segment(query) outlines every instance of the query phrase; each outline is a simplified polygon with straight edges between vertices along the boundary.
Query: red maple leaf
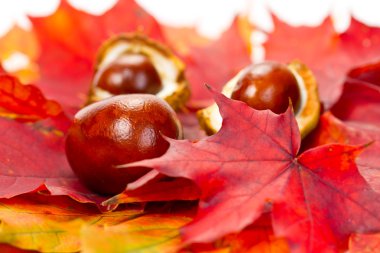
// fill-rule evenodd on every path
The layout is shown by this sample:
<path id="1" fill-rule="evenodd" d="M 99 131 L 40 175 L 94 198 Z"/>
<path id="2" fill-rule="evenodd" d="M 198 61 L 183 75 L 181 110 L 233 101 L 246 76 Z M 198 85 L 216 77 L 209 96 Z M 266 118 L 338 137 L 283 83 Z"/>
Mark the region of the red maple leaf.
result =
<path id="1" fill-rule="evenodd" d="M 201 45 L 194 45 L 190 44 L 185 52 L 181 52 L 180 48 L 177 47 L 178 41 L 168 41 L 171 46 L 178 49 L 177 52 L 186 64 L 186 74 L 191 85 L 192 94 L 190 106 L 197 108 L 201 108 L 212 103 L 212 96 L 204 90 L 204 84 L 212 84 L 219 90 L 234 76 L 244 67 L 251 63 L 250 56 L 250 50 L 246 40 L 244 32 L 240 30 L 245 20 L 236 18 L 227 31 L 224 32 L 217 40 L 201 43 Z"/>
<path id="2" fill-rule="evenodd" d="M 317 252 L 338 251 L 341 247 L 345 247 L 350 233 L 358 231 L 371 231 L 380 229 L 380 195 L 374 192 L 358 172 L 354 160 L 361 151 L 362 147 L 334 144 L 309 150 L 297 156 L 300 143 L 300 135 L 293 115 L 290 109 L 282 115 L 276 115 L 268 111 L 256 111 L 241 102 L 230 100 L 216 93 L 215 98 L 224 119 L 222 129 L 215 135 L 197 142 L 170 140 L 171 145 L 167 153 L 160 158 L 138 162 L 130 166 L 140 165 L 152 167 L 168 176 L 189 178 L 195 181 L 202 191 L 198 214 L 194 220 L 182 230 L 184 242 L 209 242 L 229 233 L 239 231 L 250 224 L 260 216 L 265 208 L 272 205 L 272 220 L 275 235 L 289 239 L 291 249 L 295 252 Z"/>
<path id="3" fill-rule="evenodd" d="M 81 202 L 94 202 L 100 204 L 104 199 L 91 192 L 81 185 L 69 166 L 64 151 L 64 134 L 56 125 L 55 120 L 40 121 L 27 124 L 3 118 L 0 118 L 0 137 L 1 141 L 0 150 L 0 169 L 1 173 L 0 178 L 0 198 L 8 198 L 34 191 L 41 191 L 46 190 L 53 195 L 68 195 Z M 66 119 L 55 119 L 61 121 Z"/>
<path id="4" fill-rule="evenodd" d="M 349 74 L 347 80 L 344 85 L 342 94 L 338 101 L 331 109 L 332 113 L 343 121 L 348 121 L 363 125 L 371 125 L 380 129 L 380 63 L 366 65 L 352 70 Z"/>
<path id="5" fill-rule="evenodd" d="M 335 31 L 333 27 L 332 21 L 329 17 L 319 27 L 293 27 L 281 22 L 277 17 L 273 16 L 275 30 L 268 34 L 268 40 L 265 45 L 266 51 L 266 59 L 287 62 L 297 58 L 310 67 L 317 77 L 322 102 L 324 102 L 327 108 L 331 107 L 337 100 L 340 96 L 343 82 L 347 73 L 356 65 L 361 65 L 380 60 L 380 28 L 367 26 L 352 18 L 351 24 L 347 31 L 340 34 Z"/>
<path id="6" fill-rule="evenodd" d="M 64 135 L 71 121 L 64 115 L 59 104 L 44 97 L 39 89 L 32 85 L 23 85 L 14 77 L 7 75 L 0 75 L 0 144 L 0 198 L 9 198 L 29 192 L 46 190 L 53 195 L 68 195 L 81 202 L 100 203 L 106 199 L 94 194 L 81 185 L 69 166 L 64 151 Z"/>
<path id="7" fill-rule="evenodd" d="M 357 163 L 360 172 L 372 187 L 378 192 L 380 192 L 380 126 L 380 83 L 379 74 L 380 72 L 379 63 L 359 67 L 352 70 L 349 74 L 346 82 L 344 83 L 343 92 L 337 103 L 331 108 L 331 112 L 327 112 L 321 116 L 319 125 L 305 141 L 303 145 L 308 148 L 331 143 L 338 143 L 355 145 L 371 143 L 358 158 Z"/>
<path id="8" fill-rule="evenodd" d="M 375 86 L 361 81 L 355 80 L 347 80 L 344 86 L 343 93 L 341 97 L 337 103 L 331 108 L 332 113 L 342 120 L 347 121 L 352 121 L 363 124 L 370 124 L 376 126 L 380 126 L 380 86 Z"/>
<path id="9" fill-rule="evenodd" d="M 373 85 L 380 86 L 380 62 L 375 62 L 377 63 L 368 64 L 361 66 L 351 70 L 348 74 L 349 77 L 354 79 L 363 81 L 364 82 L 369 83 Z"/>
<path id="10" fill-rule="evenodd" d="M 380 111 L 380 91 L 379 86 L 366 82 L 349 78 L 344 85 L 343 93 L 339 101 L 332 107 L 331 112 L 327 112 L 321 116 L 319 125 L 305 141 L 304 146 L 309 148 L 330 143 L 341 143 L 354 145 L 368 143 L 370 144 L 359 157 L 357 161 L 358 167 L 360 172 L 372 187 L 378 192 L 380 192 L 380 170 L 379 166 L 380 162 L 380 129 L 379 125 Z"/>
<path id="11" fill-rule="evenodd" d="M 178 116 L 182 124 L 184 133 L 184 139 L 193 140 L 198 140 L 203 138 L 206 137 L 206 133 L 202 130 L 199 124 L 198 120 L 196 116 L 196 112 L 188 111 L 190 112 L 177 113 Z"/>
<path id="12" fill-rule="evenodd" d="M 304 145 L 308 148 L 315 147 L 326 144 L 337 143 L 353 145 L 364 144 L 371 144 L 365 148 L 358 158 L 356 162 L 360 173 L 372 187 L 376 191 L 380 193 L 380 166 L 379 168 L 380 160 L 380 131 L 369 128 L 355 127 L 355 125 L 345 123 L 336 118 L 332 113 L 327 112 L 321 116 L 319 126 L 305 141 Z"/>

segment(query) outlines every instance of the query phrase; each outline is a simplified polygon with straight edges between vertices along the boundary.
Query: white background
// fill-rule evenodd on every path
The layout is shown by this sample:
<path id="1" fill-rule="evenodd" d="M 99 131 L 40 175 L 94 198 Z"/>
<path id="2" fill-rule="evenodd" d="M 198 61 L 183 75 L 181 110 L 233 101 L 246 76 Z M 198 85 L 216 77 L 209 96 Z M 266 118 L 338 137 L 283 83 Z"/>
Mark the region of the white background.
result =
<path id="1" fill-rule="evenodd" d="M 363 22 L 369 25 L 380 26 L 380 1 L 376 0 L 138 0 L 136 1 L 157 18 L 161 23 L 177 26 L 195 26 L 204 35 L 212 37 L 216 37 L 224 30 L 228 27 L 234 16 L 238 13 L 248 14 L 251 20 L 262 28 L 268 31 L 272 29 L 271 19 L 269 13 L 270 10 L 281 19 L 293 25 L 318 25 L 325 18 L 329 15 L 332 15 L 336 28 L 340 31 L 344 31 L 349 24 L 349 19 L 351 15 Z M 42 16 L 51 14 L 58 6 L 60 0 L 20 0 L 4 1 L 0 1 L 0 36 L 2 35 L 15 24 L 27 28 L 31 25 L 26 15 L 37 16 Z M 76 8 L 96 15 L 100 15 L 113 6 L 117 0 L 68 0 Z"/>
<path id="2" fill-rule="evenodd" d="M 348 28 L 351 16 L 368 25 L 375 26 L 380 26 L 380 1 L 376 0 L 135 0 L 162 23 L 168 25 L 181 27 L 186 26 L 196 27 L 199 33 L 210 38 L 216 38 L 228 28 L 236 14 L 244 14 L 248 16 L 252 23 L 265 31 L 270 32 L 273 28 L 271 17 L 271 12 L 284 21 L 295 26 L 304 25 L 315 26 L 321 23 L 327 16 L 331 15 L 337 32 L 342 32 Z M 1 0 L 0 5 L 0 37 L 15 25 L 28 29 L 32 26 L 27 16 L 45 16 L 53 13 L 59 4 L 59 0 Z M 117 0 L 67 0 L 70 4 L 76 8 L 95 15 L 100 15 L 114 6 Z M 28 59 L 20 54 L 16 54 L 3 62 L 4 68 L 15 70 L 28 63 Z M 257 45 L 254 49 L 255 62 L 263 59 L 265 52 Z M 266 40 L 264 35 L 254 33 L 252 39 L 258 45 Z"/>

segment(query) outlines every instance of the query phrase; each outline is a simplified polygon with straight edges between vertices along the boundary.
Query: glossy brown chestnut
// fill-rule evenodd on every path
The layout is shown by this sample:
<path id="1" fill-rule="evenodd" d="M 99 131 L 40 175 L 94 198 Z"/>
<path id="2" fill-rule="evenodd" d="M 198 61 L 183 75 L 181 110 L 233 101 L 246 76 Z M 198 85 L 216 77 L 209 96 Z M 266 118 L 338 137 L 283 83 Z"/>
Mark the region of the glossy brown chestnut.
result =
<path id="1" fill-rule="evenodd" d="M 117 59 L 105 67 L 95 85 L 114 95 L 136 93 L 157 94 L 162 88 L 162 83 L 159 75 L 155 67 L 149 58 L 145 54 L 131 53 L 126 53 L 117 58 Z"/>
<path id="2" fill-rule="evenodd" d="M 182 137 L 182 129 L 174 111 L 165 101 L 153 95 L 145 94 L 132 94 L 128 95 L 118 95 L 92 104 L 82 109 L 76 114 L 72 125 L 68 132 L 66 140 L 66 152 L 67 158 L 73 170 L 80 180 L 90 189 L 95 192 L 106 195 L 121 193 L 125 188 L 126 184 L 137 179 L 149 171 L 146 167 L 115 168 L 115 166 L 160 156 L 165 153 L 169 145 L 162 135 L 177 139 Z"/>
<path id="3" fill-rule="evenodd" d="M 274 62 L 264 62 L 264 63 L 253 65 L 249 68 L 246 71 L 238 80 L 231 96 L 232 99 L 243 101 L 253 108 L 260 110 L 269 109 L 275 113 L 279 114 L 285 112 L 289 104 L 289 98 L 291 99 L 295 113 L 298 109 L 300 104 L 300 91 L 297 82 L 297 80 L 293 74 L 286 65 Z"/>

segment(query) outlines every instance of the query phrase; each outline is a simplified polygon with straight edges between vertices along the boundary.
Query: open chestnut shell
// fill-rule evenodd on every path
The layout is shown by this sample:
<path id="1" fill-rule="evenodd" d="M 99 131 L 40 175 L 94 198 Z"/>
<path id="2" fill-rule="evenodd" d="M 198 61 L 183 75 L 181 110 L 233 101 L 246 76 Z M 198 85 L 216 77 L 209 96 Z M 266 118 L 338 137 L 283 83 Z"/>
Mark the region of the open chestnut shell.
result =
<path id="1" fill-rule="evenodd" d="M 135 181 L 149 171 L 149 168 L 141 167 L 117 168 L 116 166 L 161 156 L 165 153 L 170 144 L 161 135 L 176 139 L 182 138 L 182 127 L 173 109 L 163 100 L 154 95 L 144 94 L 132 94 L 130 95 L 118 95 L 92 104 L 81 109 L 76 115 L 67 135 L 65 148 L 68 161 L 78 178 L 92 191 L 105 195 L 117 194 L 123 191 L 128 183 Z"/>
<path id="2" fill-rule="evenodd" d="M 185 67 L 184 63 L 172 53 L 170 49 L 158 42 L 137 33 L 116 36 L 106 41 L 100 49 L 96 60 L 94 76 L 92 82 L 87 103 L 88 104 L 116 95 L 138 93 L 146 93 L 156 95 L 169 103 L 171 107 L 177 110 L 183 107 L 190 95 L 190 89 L 184 73 Z"/>
<path id="3" fill-rule="evenodd" d="M 248 66 L 242 70 L 223 87 L 222 93 L 226 96 L 233 99 L 243 101 L 253 108 L 259 110 L 263 110 L 268 109 L 278 114 L 285 112 L 289 105 L 289 97 L 292 103 L 293 109 L 300 132 L 302 137 L 305 137 L 311 130 L 315 128 L 319 120 L 320 108 L 320 102 L 318 94 L 317 83 L 313 74 L 305 65 L 298 61 L 294 61 L 287 65 L 274 62 L 265 62 Z M 219 113 L 216 103 L 204 109 L 200 110 L 197 114 L 201 127 L 210 135 L 216 133 L 221 127 L 222 119 Z"/>

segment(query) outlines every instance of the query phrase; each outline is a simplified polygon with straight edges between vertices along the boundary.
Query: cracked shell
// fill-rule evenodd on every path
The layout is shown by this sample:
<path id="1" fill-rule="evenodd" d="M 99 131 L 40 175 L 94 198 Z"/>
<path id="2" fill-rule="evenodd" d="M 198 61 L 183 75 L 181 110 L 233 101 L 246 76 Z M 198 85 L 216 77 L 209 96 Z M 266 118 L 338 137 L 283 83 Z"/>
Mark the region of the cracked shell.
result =
<path id="1" fill-rule="evenodd" d="M 300 104 L 295 112 L 295 115 L 302 138 L 303 138 L 317 126 L 319 119 L 321 107 L 318 92 L 317 82 L 311 70 L 304 64 L 298 61 L 293 61 L 287 65 L 287 66 L 294 75 L 297 81 L 300 92 Z M 220 130 L 222 123 L 222 119 L 217 106 L 215 103 L 210 106 L 197 112 L 197 116 L 201 127 L 205 130 L 208 135 L 212 135 Z M 223 87 L 222 94 L 230 98 L 238 81 L 247 71 L 251 66 L 249 66 L 242 70 Z"/>
<path id="2" fill-rule="evenodd" d="M 190 96 L 190 91 L 188 82 L 185 77 L 184 73 L 185 67 L 184 63 L 177 57 L 166 47 L 160 43 L 135 32 L 134 34 L 125 34 L 116 36 L 106 41 L 100 49 L 96 60 L 95 71 L 92 82 L 87 102 L 89 104 L 121 93 L 115 94 L 99 86 L 99 81 L 106 70 L 121 57 L 129 54 L 136 55 L 142 55 L 150 61 L 159 77 L 162 85 L 158 92 L 152 93 L 165 100 L 173 109 L 178 110 L 184 106 Z"/>

